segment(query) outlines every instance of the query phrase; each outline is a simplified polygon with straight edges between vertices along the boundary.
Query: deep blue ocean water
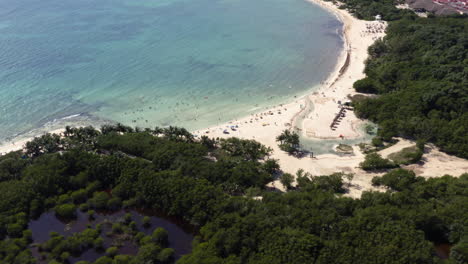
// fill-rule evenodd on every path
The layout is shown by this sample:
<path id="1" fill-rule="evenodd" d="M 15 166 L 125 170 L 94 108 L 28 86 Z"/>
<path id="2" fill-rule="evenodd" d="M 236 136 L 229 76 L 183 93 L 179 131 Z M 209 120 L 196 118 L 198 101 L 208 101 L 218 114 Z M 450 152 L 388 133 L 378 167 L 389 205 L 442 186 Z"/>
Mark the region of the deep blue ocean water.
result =
<path id="1" fill-rule="evenodd" d="M 333 68 L 343 45 L 340 35 L 341 24 L 331 13 L 302 0 L 59 0 L 1 0 L 0 5 L 0 141 L 45 125 L 52 126 L 75 121 L 97 123 L 109 120 L 140 127 L 175 125 L 196 129 L 249 114 L 264 107 L 286 101 L 311 89 L 325 79 Z"/>

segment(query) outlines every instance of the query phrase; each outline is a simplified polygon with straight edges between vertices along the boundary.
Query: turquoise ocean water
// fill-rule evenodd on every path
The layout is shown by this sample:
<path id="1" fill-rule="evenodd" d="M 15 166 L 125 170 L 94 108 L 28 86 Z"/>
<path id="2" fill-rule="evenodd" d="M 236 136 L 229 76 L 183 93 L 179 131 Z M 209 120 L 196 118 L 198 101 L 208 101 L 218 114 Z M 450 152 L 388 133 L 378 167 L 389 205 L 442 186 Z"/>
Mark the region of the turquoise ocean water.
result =
<path id="1" fill-rule="evenodd" d="M 114 121 L 140 127 L 176 125 L 197 129 L 249 114 L 270 105 L 286 101 L 309 90 L 324 80 L 335 65 L 343 44 L 340 37 L 341 23 L 331 14 L 303 0 L 62 0 L 1 0 L 0 5 L 0 141 L 4 140 L 40 127 L 52 127 L 75 122 L 98 124 L 107 121 Z"/>

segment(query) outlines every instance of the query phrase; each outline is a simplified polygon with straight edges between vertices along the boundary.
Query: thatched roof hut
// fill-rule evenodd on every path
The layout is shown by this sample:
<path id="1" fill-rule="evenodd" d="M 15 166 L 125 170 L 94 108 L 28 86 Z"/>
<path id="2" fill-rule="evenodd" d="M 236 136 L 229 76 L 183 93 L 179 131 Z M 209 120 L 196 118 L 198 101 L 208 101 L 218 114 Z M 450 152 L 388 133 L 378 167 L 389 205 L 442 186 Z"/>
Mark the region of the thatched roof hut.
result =
<path id="1" fill-rule="evenodd" d="M 433 0 L 406 0 L 407 4 L 414 10 L 420 12 L 430 12 L 436 15 L 450 15 L 459 13 L 457 10 L 452 7 L 445 5 L 437 4 L 433 2 L 431 1 Z"/>
<path id="2" fill-rule="evenodd" d="M 411 8 L 417 11 L 421 11 L 434 12 L 441 6 L 434 3 L 430 0 L 412 0 L 408 1 L 408 3 Z"/>
<path id="3" fill-rule="evenodd" d="M 458 11 L 450 7 L 445 7 L 445 6 L 442 8 L 438 9 L 435 13 L 437 15 L 441 15 L 439 16 L 445 15 L 443 16 L 449 15 L 456 14 L 460 13 Z"/>

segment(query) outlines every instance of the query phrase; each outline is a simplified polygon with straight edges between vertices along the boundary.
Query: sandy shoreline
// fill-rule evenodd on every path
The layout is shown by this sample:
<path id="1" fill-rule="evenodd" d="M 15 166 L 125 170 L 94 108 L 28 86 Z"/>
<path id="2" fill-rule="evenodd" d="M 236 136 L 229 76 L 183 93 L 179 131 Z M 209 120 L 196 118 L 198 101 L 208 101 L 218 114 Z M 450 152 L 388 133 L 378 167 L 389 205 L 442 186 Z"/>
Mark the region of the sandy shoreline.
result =
<path id="1" fill-rule="evenodd" d="M 283 105 L 289 107 L 288 112 L 295 114 L 291 116 L 285 115 L 277 122 L 288 123 L 296 123 L 298 118 L 297 117 L 304 113 L 307 109 L 311 106 L 307 97 L 309 96 L 304 96 L 291 103 Z M 0 142 L 0 155 L 11 151 L 15 151 L 23 148 L 25 143 L 33 139 L 35 137 L 21 137 L 5 142 Z M 340 70 L 345 60 L 348 53 L 346 52 L 347 48 L 345 48 L 341 53 L 337 61 L 338 62 L 334 69 L 328 77 L 324 84 L 330 83 L 337 79 Z M 305 1 L 315 2 L 323 7 L 328 10 L 333 12 L 343 23 L 344 27 L 348 24 L 343 19 L 342 15 L 327 5 L 315 0 L 307 0 Z M 58 133 L 63 131 L 63 129 L 56 129 L 49 131 L 43 131 L 35 136 L 40 136 L 46 133 Z M 345 33 L 343 37 L 345 47 L 347 47 L 348 38 Z M 223 127 L 233 122 L 229 121 L 231 122 L 223 124 L 216 126 L 219 127 Z M 358 133 L 354 133 L 354 128 L 352 130 L 353 132 L 348 134 L 358 136 Z M 346 32 L 346 28 L 344 28 L 344 32 Z M 343 95 L 344 98 L 347 95 Z M 315 138 L 321 138 L 320 136 Z"/>
<path id="2" fill-rule="evenodd" d="M 328 77 L 326 81 L 322 82 L 319 89 L 292 102 L 275 106 L 263 112 L 235 120 L 203 130 L 195 131 L 197 135 L 208 135 L 212 137 L 225 137 L 234 136 L 251 139 L 255 139 L 268 146 L 272 147 L 276 146 L 275 137 L 285 129 L 292 129 L 301 134 L 303 138 L 316 139 L 327 139 L 340 140 L 342 137 L 346 139 L 355 139 L 363 136 L 357 127 L 365 122 L 358 119 L 352 111 L 346 111 L 345 115 L 335 127 L 331 128 L 331 124 L 340 110 L 341 105 L 350 100 L 348 96 L 356 94 L 352 86 L 355 81 L 364 78 L 364 63 L 368 56 L 367 49 L 375 40 L 384 36 L 386 21 L 364 21 L 356 19 L 346 11 L 340 9 L 332 3 L 319 0 L 306 0 L 314 4 L 318 5 L 334 14 L 343 24 L 343 35 L 344 47 L 338 59 L 338 63 Z M 236 131 L 229 128 L 237 125 Z M 225 128 L 229 134 L 224 133 Z"/>
<path id="3" fill-rule="evenodd" d="M 347 96 L 356 94 L 352 86 L 355 81 L 364 78 L 364 63 L 368 56 L 367 49 L 375 40 L 384 36 L 386 23 L 382 21 L 363 21 L 355 18 L 345 10 L 340 9 L 330 2 L 324 2 L 320 0 L 306 0 L 322 7 L 331 12 L 343 23 L 344 48 L 338 59 L 335 69 L 316 91 L 287 103 L 268 108 L 263 112 L 230 121 L 226 123 L 197 131 L 192 131 L 199 136 L 204 135 L 217 138 L 237 137 L 247 139 L 253 139 L 273 149 L 272 158 L 277 159 L 284 172 L 294 173 L 299 169 L 303 169 L 313 175 L 327 175 L 337 172 L 354 173 L 355 177 L 352 182 L 349 197 L 359 197 L 362 191 L 374 189 L 371 184 L 371 178 L 378 174 L 367 173 L 359 168 L 359 163 L 363 161 L 364 156 L 357 147 L 353 145 L 354 155 L 340 156 L 333 154 L 316 155 L 312 157 L 296 158 L 285 153 L 278 148 L 275 138 L 285 129 L 294 129 L 305 138 L 320 140 L 340 140 L 342 136 L 347 139 L 357 139 L 362 137 L 358 127 L 362 125 L 365 121 L 358 119 L 351 110 L 346 111 L 345 115 L 333 129 L 330 126 L 339 110 L 340 104 L 349 100 Z M 421 164 L 407 166 L 421 176 L 438 176 L 446 174 L 457 176 L 468 171 L 468 161 L 441 153 L 437 148 L 430 146 L 427 151 Z M 7 152 L 21 149 L 30 138 L 25 138 L 13 143 L 9 142 L 0 146 L 0 154 Z M 384 157 L 414 143 L 406 140 L 401 140 L 398 144 L 381 152 Z M 271 184 L 276 188 L 284 190 L 278 180 Z M 64 129 L 58 129 L 50 133 L 61 133 Z"/>
<path id="4" fill-rule="evenodd" d="M 204 130 L 197 131 L 200 135 L 210 130 L 211 136 L 225 136 L 222 132 L 226 126 L 237 125 L 241 127 L 242 133 L 232 133 L 236 135 L 251 138 L 260 133 L 269 133 L 271 126 L 278 126 L 282 129 L 293 128 L 305 137 L 313 139 L 341 139 L 340 135 L 347 139 L 358 138 L 362 136 L 357 127 L 364 122 L 358 119 L 352 112 L 347 113 L 344 119 L 333 129 L 329 128 L 339 110 L 340 104 L 349 101 L 348 96 L 356 93 L 352 87 L 354 82 L 364 77 L 364 63 L 368 56 L 367 49 L 376 39 L 383 37 L 386 23 L 382 21 L 362 21 L 351 16 L 348 12 L 339 9 L 331 3 L 318 0 L 307 0 L 332 12 L 343 24 L 343 31 L 344 49 L 340 55 L 335 69 L 317 91 L 297 99 L 293 102 L 271 108 L 262 113 L 256 114 Z M 367 31 L 375 31 L 373 34 Z"/>
<path id="5" fill-rule="evenodd" d="M 195 134 L 218 138 L 237 137 L 247 139 L 253 139 L 273 149 L 272 158 L 277 159 L 283 171 L 294 174 L 300 169 L 315 175 L 329 175 L 336 172 L 355 173 L 348 196 L 359 197 L 364 190 L 379 190 L 371 185 L 371 179 L 378 174 L 368 173 L 359 168 L 359 163 L 363 161 L 365 156 L 357 146 L 353 146 L 354 155 L 340 156 L 333 154 L 327 154 L 298 158 L 291 156 L 280 150 L 275 139 L 284 129 L 294 129 L 304 138 L 320 140 L 340 140 L 342 135 L 346 139 L 358 139 L 363 136 L 358 127 L 366 122 L 358 119 L 352 111 L 346 111 L 346 115 L 332 131 L 330 126 L 339 110 L 339 104 L 349 100 L 348 96 L 357 94 L 353 87 L 354 82 L 365 77 L 364 71 L 365 62 L 368 57 L 368 47 L 373 44 L 376 40 L 385 36 L 386 21 L 365 21 L 356 19 L 348 12 L 339 8 L 332 3 L 319 0 L 306 0 L 320 6 L 333 13 L 343 24 L 344 49 L 338 60 L 336 68 L 318 90 L 291 102 L 272 107 L 262 112 L 202 130 L 195 131 Z M 468 161 L 442 153 L 436 147 L 430 146 L 421 163 L 405 167 L 416 172 L 417 175 L 428 177 L 448 174 L 456 176 L 468 171 Z M 399 143 L 384 151 L 383 156 L 400 150 L 410 144 L 414 146 L 414 142 L 401 139 Z M 285 190 L 278 180 L 270 184 L 274 187 Z"/>
<path id="6" fill-rule="evenodd" d="M 20 150 L 24 148 L 26 143 L 31 140 L 35 137 L 25 137 L 20 139 L 12 141 L 5 142 L 1 144 L 0 145 L 0 155 L 8 153 L 8 152 Z M 63 128 L 59 128 L 61 129 L 56 129 L 48 131 L 44 131 L 44 132 L 37 135 L 38 137 L 47 133 L 56 134 L 61 134 L 61 133 L 66 130 Z"/>

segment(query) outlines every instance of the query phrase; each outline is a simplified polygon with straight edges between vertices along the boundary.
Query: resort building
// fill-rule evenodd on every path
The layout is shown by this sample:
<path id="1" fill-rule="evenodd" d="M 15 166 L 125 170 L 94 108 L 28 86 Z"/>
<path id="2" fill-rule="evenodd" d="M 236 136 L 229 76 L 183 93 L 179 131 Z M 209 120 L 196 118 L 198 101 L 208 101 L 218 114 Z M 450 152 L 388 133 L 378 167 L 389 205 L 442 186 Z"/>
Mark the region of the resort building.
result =
<path id="1" fill-rule="evenodd" d="M 407 0 L 406 2 L 410 8 L 416 12 L 426 12 L 431 13 L 435 15 L 447 15 L 467 13 L 468 15 L 468 0 Z"/>

